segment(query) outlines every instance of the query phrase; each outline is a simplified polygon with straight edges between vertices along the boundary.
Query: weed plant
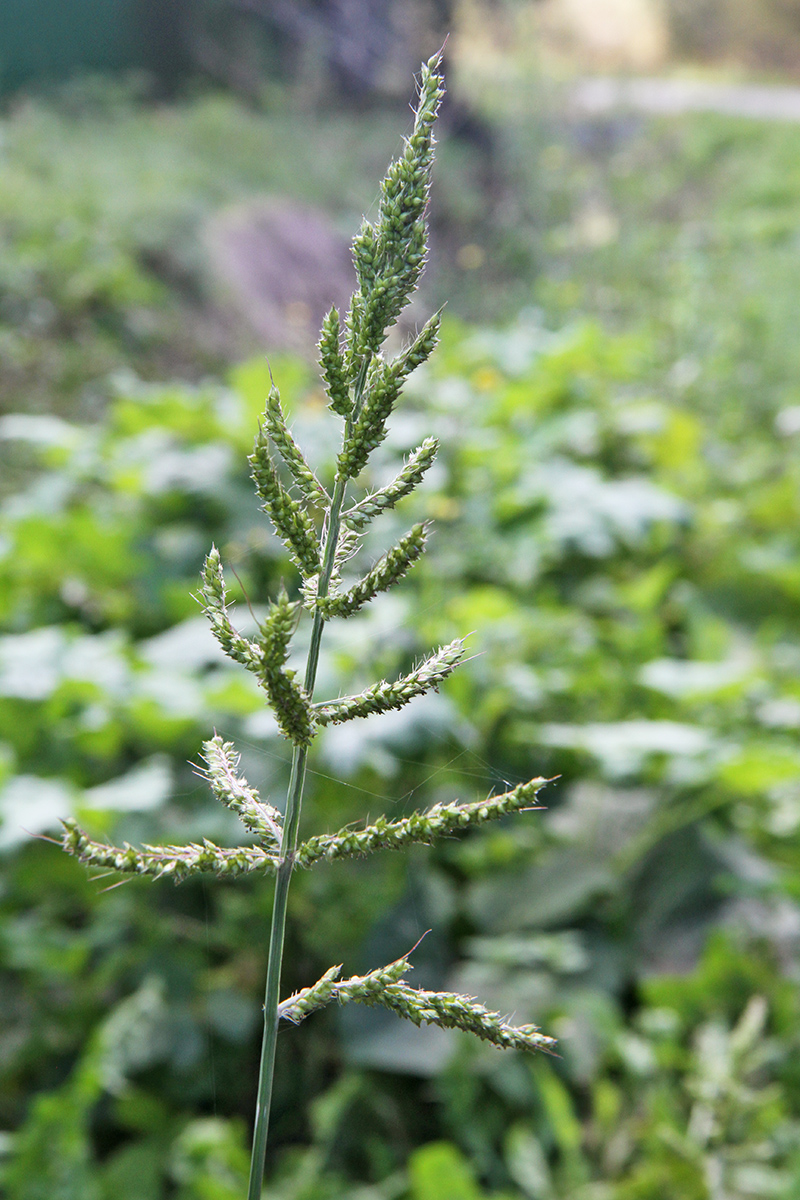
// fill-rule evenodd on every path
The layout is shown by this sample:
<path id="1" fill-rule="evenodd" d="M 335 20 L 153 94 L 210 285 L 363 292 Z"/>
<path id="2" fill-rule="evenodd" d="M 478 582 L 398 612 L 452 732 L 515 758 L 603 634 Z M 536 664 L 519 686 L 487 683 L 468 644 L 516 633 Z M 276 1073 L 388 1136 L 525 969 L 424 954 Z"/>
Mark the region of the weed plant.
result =
<path id="1" fill-rule="evenodd" d="M 298 1022 L 333 1001 L 381 1005 L 410 1021 L 469 1031 L 503 1049 L 548 1049 L 554 1042 L 532 1025 L 515 1027 L 468 996 L 411 988 L 403 979 L 411 967 L 408 954 L 365 975 L 340 980 L 341 966 L 332 966 L 316 983 L 280 1001 L 280 986 L 288 895 L 294 868 L 425 842 L 533 807 L 545 780 L 539 777 L 483 802 L 440 804 L 397 821 L 383 817 L 364 827 L 299 841 L 302 800 L 310 746 L 320 728 L 397 710 L 445 681 L 465 655 L 462 639 L 442 647 L 400 679 L 379 681 L 359 694 L 318 702 L 313 699 L 324 628 L 331 619 L 352 617 L 377 595 L 398 584 L 424 552 L 429 527 L 418 522 L 361 576 L 351 580 L 351 566 L 368 525 L 415 490 L 435 460 L 438 443 L 428 437 L 409 457 L 394 480 L 379 490 L 357 496 L 357 483 L 371 454 L 386 437 L 387 424 L 407 376 L 430 357 L 439 336 L 439 312 L 393 360 L 383 356 L 386 337 L 416 288 L 426 258 L 426 218 L 434 144 L 433 130 L 443 93 L 439 55 L 423 65 L 413 131 L 384 179 L 376 223 L 365 220 L 352 246 L 358 282 L 342 331 L 340 314 L 332 308 L 324 321 L 319 346 L 321 369 L 330 409 L 344 424 L 333 480 L 320 481 L 287 426 L 277 386 L 272 385 L 250 462 L 257 492 L 302 581 L 297 597 L 282 588 L 251 640 L 238 631 L 229 612 L 221 555 L 213 546 L 205 561 L 200 596 L 215 637 L 227 656 L 254 674 L 294 755 L 284 811 L 264 800 L 240 773 L 235 746 L 216 735 L 204 743 L 205 775 L 216 798 L 239 816 L 254 843 L 234 849 L 208 842 L 183 846 L 112 847 L 93 840 L 72 820 L 65 821 L 63 847 L 86 864 L 123 873 L 184 879 L 209 870 L 224 878 L 266 869 L 276 875 L 264 1004 L 264 1026 L 248 1200 L 261 1198 L 279 1022 Z M 304 612 L 312 621 L 303 681 L 287 665 L 292 639 Z"/>

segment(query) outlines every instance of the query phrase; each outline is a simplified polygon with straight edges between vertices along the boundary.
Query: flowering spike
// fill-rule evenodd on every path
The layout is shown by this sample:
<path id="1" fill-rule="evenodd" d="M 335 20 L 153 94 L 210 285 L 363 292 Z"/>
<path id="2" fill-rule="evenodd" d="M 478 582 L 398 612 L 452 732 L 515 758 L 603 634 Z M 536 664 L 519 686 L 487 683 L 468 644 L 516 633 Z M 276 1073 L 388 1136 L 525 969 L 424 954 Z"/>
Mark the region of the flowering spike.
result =
<path id="1" fill-rule="evenodd" d="M 318 725 L 337 724 L 357 718 L 401 708 L 414 698 L 438 687 L 452 672 L 463 657 L 464 643 L 459 638 L 427 659 L 410 673 L 392 683 L 381 681 L 358 695 L 320 704 L 314 705 L 314 716 Z"/>
<path id="2" fill-rule="evenodd" d="M 149 876 L 156 878 L 167 877 L 178 883 L 196 874 L 212 872 L 221 877 L 231 878 L 259 870 L 275 870 L 278 864 L 277 854 L 258 846 L 222 848 L 205 839 L 202 844 L 155 846 L 145 844 L 140 851 L 127 844 L 117 847 L 94 841 L 72 820 L 63 820 L 64 832 L 61 843 L 65 851 L 85 864 L 132 875 Z"/>
<path id="3" fill-rule="evenodd" d="M 347 528 L 359 533 L 382 512 L 393 508 L 406 496 L 413 492 L 434 462 L 438 449 L 438 439 L 428 437 L 409 457 L 402 469 L 390 484 L 376 492 L 365 497 L 343 515 L 343 523 Z"/>
<path id="4" fill-rule="evenodd" d="M 314 722 L 310 700 L 304 688 L 296 681 L 294 672 L 285 668 L 290 638 L 294 630 L 298 605 L 289 601 L 287 594 L 282 590 L 276 603 L 270 605 L 270 612 L 260 628 L 261 637 L 262 661 L 260 679 L 267 692 L 281 732 L 296 745 L 307 746 L 313 737 Z"/>
<path id="5" fill-rule="evenodd" d="M 266 406 L 265 421 L 266 429 L 303 496 L 308 502 L 323 508 L 330 503 L 330 498 L 309 466 L 303 454 L 287 426 L 280 400 L 280 393 L 273 383 L 269 393 Z"/>
<path id="6" fill-rule="evenodd" d="M 345 361 L 340 348 L 340 318 L 336 308 L 331 308 L 323 321 L 319 346 L 321 368 L 332 410 L 346 419 L 350 417 L 352 405 Z"/>
<path id="7" fill-rule="evenodd" d="M 382 1005 L 418 1026 L 425 1023 L 472 1033 L 502 1049 L 553 1051 L 555 1039 L 542 1034 L 535 1025 L 512 1026 L 501 1017 L 470 997 L 447 992 L 436 992 L 413 988 L 402 981 L 402 976 L 412 967 L 406 956 L 393 963 L 361 976 L 339 982 L 340 966 L 333 967 L 315 984 L 295 994 L 279 1005 L 278 1016 L 297 1024 L 312 1012 L 335 1000 L 341 1003 L 353 1001 L 371 1006 Z"/>
<path id="8" fill-rule="evenodd" d="M 353 304 L 348 333 L 350 356 L 354 363 L 379 351 L 387 329 L 401 312 L 415 288 L 426 261 L 426 215 L 433 158 L 433 128 L 444 93 L 440 52 L 423 65 L 413 133 L 405 141 L 403 154 L 389 166 L 383 185 L 376 226 L 364 225 L 354 243 L 353 253 L 359 280 L 358 301 Z"/>
<path id="9" fill-rule="evenodd" d="M 257 791 L 250 786 L 245 778 L 237 773 L 241 757 L 235 752 L 233 744 L 216 735 L 203 744 L 203 757 L 207 765 L 206 771 L 200 773 L 208 780 L 215 798 L 238 814 L 246 829 L 268 845 L 275 847 L 280 845 L 282 830 L 282 817 L 278 810 L 261 800 Z"/>
<path id="10" fill-rule="evenodd" d="M 213 634 L 223 650 L 228 656 L 251 670 L 256 671 L 260 669 L 261 653 L 258 646 L 244 637 L 234 628 L 227 610 L 224 578 L 220 555 L 216 547 L 213 545 L 205 560 L 202 574 L 201 597 L 205 613 L 210 622 Z"/>
<path id="11" fill-rule="evenodd" d="M 389 364 L 375 360 L 367 376 L 365 398 L 345 441 L 337 463 L 337 473 L 341 479 L 352 479 L 359 475 L 372 451 L 382 442 L 386 434 L 386 425 L 403 384 L 411 372 L 428 358 L 437 343 L 441 321 L 441 312 L 432 316 L 412 342 Z"/>
<path id="12" fill-rule="evenodd" d="M 448 836 L 516 812 L 533 808 L 538 793 L 549 781 L 542 778 L 536 778 L 501 795 L 468 804 L 438 804 L 424 812 L 415 812 L 408 817 L 389 822 L 383 815 L 371 825 L 359 830 L 346 828 L 335 834 L 313 837 L 298 847 L 295 856 L 296 865 L 307 867 L 323 859 L 327 861 L 361 856 L 382 849 L 400 849 L 411 844 L 429 844 L 439 837 Z"/>
<path id="13" fill-rule="evenodd" d="M 379 593 L 388 589 L 401 579 L 424 551 L 427 528 L 425 524 L 416 524 L 396 545 L 389 550 L 361 580 L 346 592 L 336 596 L 320 597 L 315 603 L 325 619 L 350 616 Z"/>
<path id="14" fill-rule="evenodd" d="M 267 427 L 262 424 L 257 435 L 254 451 L 250 458 L 254 482 L 277 533 L 286 546 L 304 578 L 312 576 L 320 570 L 320 548 L 313 520 L 285 489 L 279 478 L 270 454 Z"/>

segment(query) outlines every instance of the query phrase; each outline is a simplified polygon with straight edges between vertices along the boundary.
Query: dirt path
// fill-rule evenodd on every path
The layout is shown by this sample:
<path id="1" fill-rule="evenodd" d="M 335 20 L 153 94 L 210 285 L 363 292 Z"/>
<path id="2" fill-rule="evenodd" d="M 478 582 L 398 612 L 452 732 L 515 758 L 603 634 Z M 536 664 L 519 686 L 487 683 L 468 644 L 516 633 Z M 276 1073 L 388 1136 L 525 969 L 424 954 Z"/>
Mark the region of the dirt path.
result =
<path id="1" fill-rule="evenodd" d="M 579 111 L 591 114 L 626 108 L 662 115 L 671 115 L 689 112 L 709 112 L 767 120 L 800 121 L 800 87 L 773 87 L 752 85 L 722 84 L 677 79 L 593 77 L 580 80 L 572 92 L 572 102 Z"/>

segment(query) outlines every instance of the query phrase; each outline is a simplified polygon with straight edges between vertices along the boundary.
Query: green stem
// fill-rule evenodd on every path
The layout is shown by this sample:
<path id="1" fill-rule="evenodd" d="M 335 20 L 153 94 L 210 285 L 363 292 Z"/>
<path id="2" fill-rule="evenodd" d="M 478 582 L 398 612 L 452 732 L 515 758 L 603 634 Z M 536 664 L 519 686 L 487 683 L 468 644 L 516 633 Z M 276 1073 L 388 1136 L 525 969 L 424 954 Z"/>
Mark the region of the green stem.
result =
<path id="1" fill-rule="evenodd" d="M 262 1185 L 273 1084 L 278 1025 L 277 1007 L 279 1000 L 280 978 L 285 929 L 287 900 L 293 862 L 287 841 L 291 812 L 300 810 L 305 771 L 306 749 L 295 747 L 287 803 L 287 819 L 284 826 L 280 863 L 277 874 L 270 937 L 264 1008 L 264 1021 L 258 1090 L 248 1192 L 248 1200 L 261 1200 Z"/>
<path id="2" fill-rule="evenodd" d="M 297 843 L 308 750 L 306 746 L 294 746 L 275 892 L 270 935 L 264 1009 L 264 1024 L 249 1183 L 247 1200 L 261 1200 L 279 1021 L 278 1010 L 288 895 Z M 337 477 L 331 503 L 323 566 L 320 574 L 318 593 L 320 597 L 327 595 L 334 564 L 340 529 L 342 509 L 347 481 Z M 318 608 L 314 615 L 305 676 L 305 689 L 310 698 L 313 694 L 318 664 L 324 621 Z M 367 366 L 366 361 L 362 366 L 355 389 L 354 412 L 360 407 Z"/>

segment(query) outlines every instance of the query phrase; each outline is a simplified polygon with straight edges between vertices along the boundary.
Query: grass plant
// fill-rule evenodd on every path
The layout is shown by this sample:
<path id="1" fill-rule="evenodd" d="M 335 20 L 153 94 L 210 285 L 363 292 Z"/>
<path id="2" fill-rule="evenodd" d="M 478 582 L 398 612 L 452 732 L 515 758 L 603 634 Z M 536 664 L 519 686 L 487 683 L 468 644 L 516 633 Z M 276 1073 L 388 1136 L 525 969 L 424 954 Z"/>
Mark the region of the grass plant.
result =
<path id="1" fill-rule="evenodd" d="M 216 798 L 238 815 L 255 844 L 233 849 L 210 843 L 181 846 L 112 847 L 92 840 L 72 821 L 65 822 L 63 848 L 87 864 L 126 873 L 183 879 L 210 870 L 223 877 L 254 871 L 274 872 L 275 884 L 264 1005 L 264 1024 L 248 1200 L 261 1200 L 278 1030 L 282 1019 L 296 1023 L 332 1001 L 382 1005 L 418 1025 L 426 1023 L 468 1031 L 502 1048 L 547 1049 L 554 1042 L 532 1025 L 515 1027 L 467 996 L 411 988 L 403 979 L 411 966 L 408 955 L 361 976 L 340 981 L 341 966 L 331 967 L 317 982 L 281 1002 L 280 987 L 288 894 L 294 867 L 424 842 L 532 807 L 545 780 L 539 777 L 483 802 L 442 804 L 397 821 L 382 817 L 370 825 L 300 842 L 300 819 L 309 750 L 320 728 L 397 710 L 445 681 L 463 658 L 465 644 L 459 639 L 436 651 L 406 675 L 392 682 L 380 681 L 359 694 L 318 702 L 313 697 L 325 623 L 352 616 L 378 594 L 398 584 L 424 552 L 429 526 L 418 522 L 360 576 L 350 568 L 369 523 L 413 492 L 435 460 L 437 442 L 428 438 L 413 452 L 394 480 L 376 492 L 358 495 L 358 482 L 370 455 L 386 437 L 387 424 L 408 374 L 428 359 L 438 340 L 440 314 L 435 314 L 394 360 L 384 357 L 385 338 L 416 289 L 426 258 L 426 219 L 434 144 L 433 131 L 444 89 L 439 54 L 422 67 L 413 131 L 383 181 L 376 223 L 365 220 L 352 245 L 358 283 L 345 322 L 334 308 L 325 319 L 319 344 L 321 368 L 331 411 L 343 421 L 341 448 L 332 480 L 318 480 L 287 425 L 277 387 L 272 386 L 250 460 L 253 479 L 265 510 L 296 567 L 301 583 L 293 596 L 283 587 L 250 639 L 237 630 L 228 607 L 222 561 L 215 546 L 206 557 L 200 595 L 213 632 L 226 655 L 254 674 L 294 755 L 284 811 L 262 799 L 241 774 L 235 747 L 216 735 L 204 744 L 205 773 Z M 287 666 L 291 642 L 304 613 L 312 622 L 303 680 Z"/>

